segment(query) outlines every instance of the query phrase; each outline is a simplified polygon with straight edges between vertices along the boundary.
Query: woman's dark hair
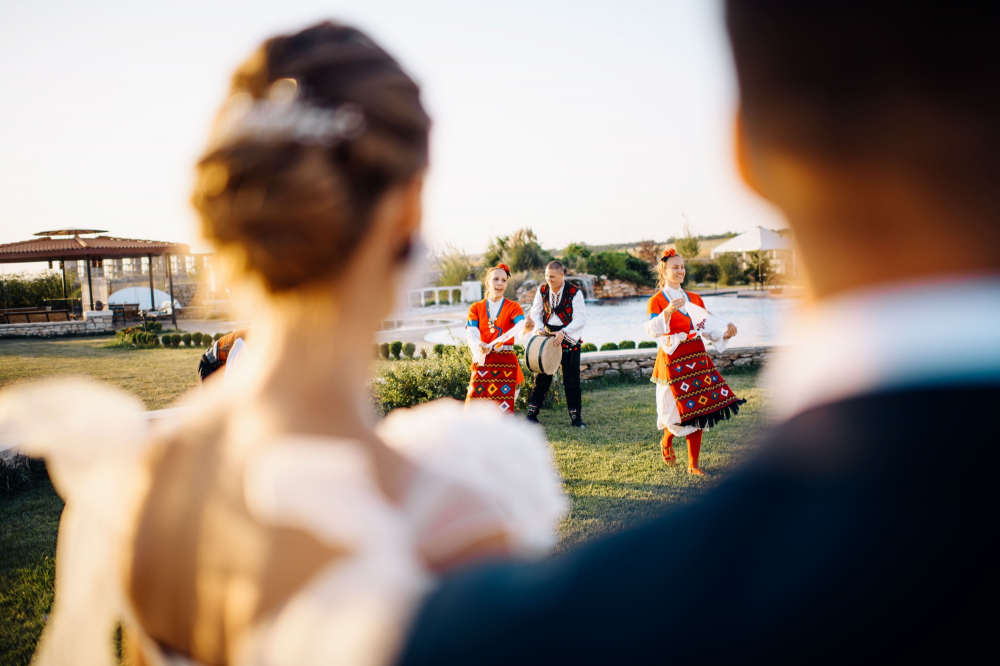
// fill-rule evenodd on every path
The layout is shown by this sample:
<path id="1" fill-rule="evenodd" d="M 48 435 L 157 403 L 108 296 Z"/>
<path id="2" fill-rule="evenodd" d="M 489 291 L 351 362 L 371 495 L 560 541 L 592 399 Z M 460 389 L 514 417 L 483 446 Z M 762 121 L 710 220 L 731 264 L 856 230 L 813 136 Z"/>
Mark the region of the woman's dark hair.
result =
<path id="1" fill-rule="evenodd" d="M 223 251 L 235 251 L 245 272 L 258 276 L 272 293 L 287 291 L 334 277 L 368 231 L 376 204 L 389 189 L 409 182 L 427 166 L 430 121 L 420 101 L 419 88 L 394 59 L 360 30 L 327 21 L 294 34 L 271 38 L 237 70 L 232 79 L 230 94 L 246 93 L 254 100 L 266 100 L 275 81 L 295 79 L 298 102 L 330 111 L 347 104 L 360 110 L 365 122 L 362 134 L 330 145 L 309 145 L 288 137 L 250 135 L 213 149 L 200 160 L 193 202 L 200 215 L 205 236 Z"/>

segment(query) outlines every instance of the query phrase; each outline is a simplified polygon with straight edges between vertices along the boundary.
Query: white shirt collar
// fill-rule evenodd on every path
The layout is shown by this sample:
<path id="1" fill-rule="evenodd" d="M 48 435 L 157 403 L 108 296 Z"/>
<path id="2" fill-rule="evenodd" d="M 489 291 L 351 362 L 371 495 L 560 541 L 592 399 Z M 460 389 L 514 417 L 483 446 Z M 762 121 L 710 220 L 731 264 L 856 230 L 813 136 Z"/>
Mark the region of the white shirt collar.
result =
<path id="1" fill-rule="evenodd" d="M 804 308 L 791 325 L 789 339 L 796 342 L 777 352 L 769 365 L 767 385 L 773 387 L 772 408 L 778 418 L 789 418 L 813 407 L 876 391 L 931 385 L 980 384 L 984 383 L 1000 385 L 1000 276 L 957 278 L 922 283 L 910 282 L 891 287 L 851 292 Z"/>

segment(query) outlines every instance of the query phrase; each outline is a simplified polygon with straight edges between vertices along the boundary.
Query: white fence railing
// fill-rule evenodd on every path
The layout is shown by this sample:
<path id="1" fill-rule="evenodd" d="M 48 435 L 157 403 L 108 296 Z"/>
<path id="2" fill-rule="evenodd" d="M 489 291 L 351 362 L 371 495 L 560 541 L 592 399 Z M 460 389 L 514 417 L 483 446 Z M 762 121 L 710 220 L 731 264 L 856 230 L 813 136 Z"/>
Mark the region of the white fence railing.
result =
<path id="1" fill-rule="evenodd" d="M 474 302 L 482 299 L 482 284 L 477 281 L 465 281 L 461 285 L 428 287 L 409 290 L 407 296 L 407 306 L 414 305 L 414 295 L 418 296 L 421 308 L 426 306 L 431 299 L 434 304 L 441 305 L 441 297 L 443 293 L 447 295 L 447 303 L 451 305 L 457 302 Z M 458 300 L 454 297 L 458 292 Z"/>

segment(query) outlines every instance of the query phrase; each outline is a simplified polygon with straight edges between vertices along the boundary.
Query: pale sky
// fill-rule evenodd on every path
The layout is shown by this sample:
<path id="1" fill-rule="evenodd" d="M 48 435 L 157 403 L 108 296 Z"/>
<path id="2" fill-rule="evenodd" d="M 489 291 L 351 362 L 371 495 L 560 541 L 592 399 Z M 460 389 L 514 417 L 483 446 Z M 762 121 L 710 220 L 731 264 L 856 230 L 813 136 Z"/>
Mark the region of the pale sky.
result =
<path id="1" fill-rule="evenodd" d="M 375 37 L 418 80 L 434 122 L 431 169 L 425 201 L 425 238 L 432 247 L 449 241 L 471 253 L 482 252 L 490 238 L 528 225 L 546 247 L 557 248 L 574 241 L 596 244 L 666 238 L 681 231 L 683 210 L 696 234 L 785 226 L 779 215 L 739 183 L 732 157 L 732 127 L 736 90 L 719 4 L 708 0 L 529 1 L 392 0 L 316 1 L 312 0 L 127 2 L 50 0 L 2 1 L 0 14 L 0 243 L 27 239 L 33 232 L 62 227 L 94 227 L 118 236 L 184 242 L 204 251 L 188 201 L 193 167 L 233 69 L 265 38 L 330 17 L 354 24 Z"/>

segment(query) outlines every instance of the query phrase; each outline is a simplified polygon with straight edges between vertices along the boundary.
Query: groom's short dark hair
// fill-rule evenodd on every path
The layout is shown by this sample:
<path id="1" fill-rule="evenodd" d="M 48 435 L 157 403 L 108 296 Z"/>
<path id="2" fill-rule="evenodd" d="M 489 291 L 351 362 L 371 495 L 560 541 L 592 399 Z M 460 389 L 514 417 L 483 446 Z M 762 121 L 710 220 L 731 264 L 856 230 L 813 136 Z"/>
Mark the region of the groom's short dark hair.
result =
<path id="1" fill-rule="evenodd" d="M 933 180 L 975 188 L 980 195 L 997 188 L 1000 148 L 1000 95 L 996 94 L 1000 71 L 1000 50 L 989 4 L 944 2 L 907 3 L 884 0 L 726 0 L 727 20 L 740 88 L 741 112 L 751 137 L 782 147 L 835 157 L 887 159 L 932 176 Z"/>

